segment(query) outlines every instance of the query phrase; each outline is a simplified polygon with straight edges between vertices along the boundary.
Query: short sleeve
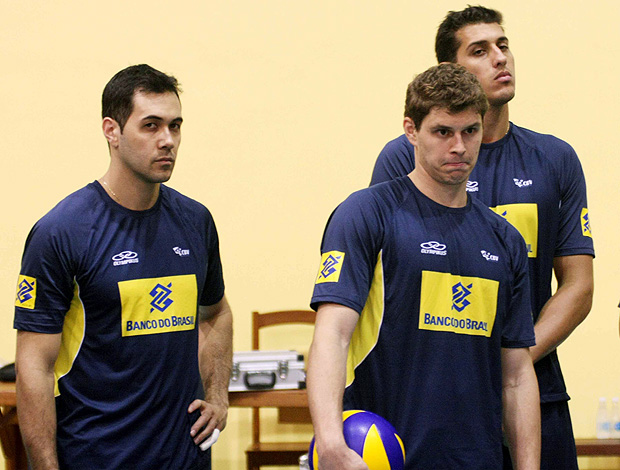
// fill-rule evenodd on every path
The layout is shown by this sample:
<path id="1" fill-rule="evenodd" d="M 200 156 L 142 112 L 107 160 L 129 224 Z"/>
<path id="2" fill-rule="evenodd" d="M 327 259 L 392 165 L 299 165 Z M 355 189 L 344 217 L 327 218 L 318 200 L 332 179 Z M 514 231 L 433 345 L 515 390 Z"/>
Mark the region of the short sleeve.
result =
<path id="1" fill-rule="evenodd" d="M 399 137 L 387 143 L 380 153 L 376 161 L 373 171 L 370 186 L 395 179 L 399 177 L 407 175 L 413 170 L 415 165 L 414 152 L 414 148 L 404 134 Z"/>
<path id="2" fill-rule="evenodd" d="M 535 338 L 530 297 L 530 287 L 528 271 L 528 258 L 527 251 L 523 237 L 510 225 L 507 229 L 507 238 L 511 252 L 511 258 L 512 282 L 503 324 L 501 346 L 507 348 L 521 348 L 535 345 Z"/>
<path id="3" fill-rule="evenodd" d="M 328 221 L 324 234 L 321 249 L 321 261 L 316 279 L 310 307 L 316 310 L 320 303 L 330 302 L 344 305 L 360 313 L 365 305 L 380 250 L 383 233 L 383 225 L 379 211 L 370 196 L 361 191 L 352 195 L 335 210 Z"/>
<path id="4" fill-rule="evenodd" d="M 219 247 L 219 239 L 216 226 L 209 212 L 206 228 L 206 232 L 208 260 L 207 271 L 204 285 L 200 301 L 200 305 L 205 306 L 213 305 L 220 301 L 224 295 L 224 282 Z"/>
<path id="5" fill-rule="evenodd" d="M 15 304 L 14 329 L 44 333 L 60 333 L 63 327 L 64 317 L 70 306 L 73 297 L 75 285 L 74 278 L 79 255 L 79 250 L 75 245 L 70 234 L 50 222 L 49 218 L 42 218 L 32 229 L 26 241 L 18 282 Z"/>

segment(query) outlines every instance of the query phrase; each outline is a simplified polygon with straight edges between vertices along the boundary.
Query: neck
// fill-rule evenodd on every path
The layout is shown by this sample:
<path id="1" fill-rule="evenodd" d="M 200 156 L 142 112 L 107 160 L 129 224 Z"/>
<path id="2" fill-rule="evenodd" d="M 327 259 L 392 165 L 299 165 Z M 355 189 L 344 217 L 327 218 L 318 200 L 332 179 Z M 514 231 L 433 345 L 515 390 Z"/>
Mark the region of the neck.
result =
<path id="1" fill-rule="evenodd" d="M 408 175 L 410 179 L 422 194 L 437 203 L 450 208 L 458 208 L 465 207 L 467 203 L 466 180 L 463 183 L 451 185 L 439 183 L 420 171 L 416 171 L 417 167 Z"/>
<path id="2" fill-rule="evenodd" d="M 98 181 L 113 200 L 122 206 L 131 210 L 140 211 L 149 209 L 155 205 L 159 195 L 160 183 L 150 183 L 139 180 L 128 182 L 115 175 L 113 171 L 109 170 Z"/>
<path id="3" fill-rule="evenodd" d="M 509 117 L 508 104 L 504 104 L 499 106 L 490 106 L 484 118 L 483 125 L 483 143 L 492 143 L 498 141 L 506 135 L 509 129 Z"/>

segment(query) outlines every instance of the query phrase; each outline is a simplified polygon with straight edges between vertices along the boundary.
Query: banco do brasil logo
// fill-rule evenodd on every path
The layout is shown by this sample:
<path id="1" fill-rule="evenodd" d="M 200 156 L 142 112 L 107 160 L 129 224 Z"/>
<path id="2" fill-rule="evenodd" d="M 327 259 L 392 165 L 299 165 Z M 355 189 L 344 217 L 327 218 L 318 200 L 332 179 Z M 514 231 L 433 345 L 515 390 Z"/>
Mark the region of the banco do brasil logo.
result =
<path id="1" fill-rule="evenodd" d="M 173 300 L 169 298 L 172 292 L 171 288 L 172 286 L 172 282 L 165 286 L 159 283 L 151 290 L 150 294 L 154 299 L 150 302 L 151 308 L 150 312 L 152 312 L 156 309 L 161 312 L 164 312 L 173 302 Z"/>
<path id="2" fill-rule="evenodd" d="M 471 290 L 473 283 L 466 286 L 459 282 L 452 287 L 452 309 L 462 312 L 470 303 L 467 299 L 467 297 L 472 294 Z"/>
<path id="3" fill-rule="evenodd" d="M 33 298 L 32 293 L 34 291 L 35 283 L 36 281 L 29 282 L 25 279 L 18 285 L 18 292 L 17 296 L 20 303 L 24 303 Z"/>

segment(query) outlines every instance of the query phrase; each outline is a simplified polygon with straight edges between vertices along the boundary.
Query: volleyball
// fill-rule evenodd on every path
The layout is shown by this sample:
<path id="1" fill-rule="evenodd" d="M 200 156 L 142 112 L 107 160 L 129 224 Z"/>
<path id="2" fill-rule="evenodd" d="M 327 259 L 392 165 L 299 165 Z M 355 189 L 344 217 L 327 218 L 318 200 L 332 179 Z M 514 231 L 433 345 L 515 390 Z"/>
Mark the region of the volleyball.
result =
<path id="1" fill-rule="evenodd" d="M 359 454 L 371 470 L 403 470 L 405 461 L 405 452 L 403 444 L 395 429 L 386 419 L 372 412 L 360 410 L 352 410 L 343 412 L 343 432 L 345 441 L 350 448 Z M 309 450 L 309 465 L 311 470 L 318 470 L 318 456 L 313 436 Z"/>

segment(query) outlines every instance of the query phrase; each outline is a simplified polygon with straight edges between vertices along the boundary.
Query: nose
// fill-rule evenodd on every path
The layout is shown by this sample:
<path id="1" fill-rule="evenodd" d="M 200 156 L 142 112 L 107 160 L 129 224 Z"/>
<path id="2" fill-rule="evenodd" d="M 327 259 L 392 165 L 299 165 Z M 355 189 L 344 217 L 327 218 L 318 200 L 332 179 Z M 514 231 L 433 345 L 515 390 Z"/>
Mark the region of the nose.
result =
<path id="1" fill-rule="evenodd" d="M 462 133 L 457 132 L 456 134 L 455 132 L 452 148 L 452 152 L 460 156 L 464 155 L 466 151 L 466 149 L 463 138 L 461 134 Z"/>
<path id="2" fill-rule="evenodd" d="M 172 134 L 169 128 L 168 127 L 164 127 L 161 134 L 160 139 L 160 147 L 163 148 L 170 149 L 174 148 L 175 144 Z"/>
<path id="3" fill-rule="evenodd" d="M 493 60 L 495 68 L 496 67 L 500 66 L 504 66 L 507 62 L 507 57 L 505 53 L 499 47 L 495 46 L 494 49 L 494 55 Z"/>

